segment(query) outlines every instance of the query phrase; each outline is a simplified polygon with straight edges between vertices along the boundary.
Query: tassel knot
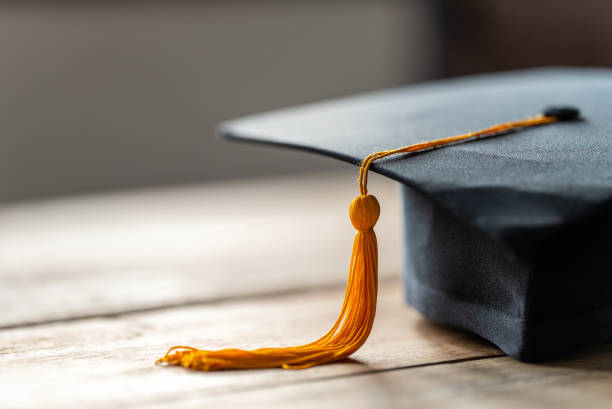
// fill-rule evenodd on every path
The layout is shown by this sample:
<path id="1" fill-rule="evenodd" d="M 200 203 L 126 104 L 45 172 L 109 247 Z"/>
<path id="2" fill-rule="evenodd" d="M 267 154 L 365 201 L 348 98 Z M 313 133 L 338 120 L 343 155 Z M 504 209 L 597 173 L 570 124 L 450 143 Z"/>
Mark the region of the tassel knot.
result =
<path id="1" fill-rule="evenodd" d="M 362 232 L 370 230 L 375 226 L 380 214 L 380 206 L 378 201 L 373 195 L 360 195 L 351 202 L 349 209 L 349 215 L 352 224 L 356 230 Z"/>

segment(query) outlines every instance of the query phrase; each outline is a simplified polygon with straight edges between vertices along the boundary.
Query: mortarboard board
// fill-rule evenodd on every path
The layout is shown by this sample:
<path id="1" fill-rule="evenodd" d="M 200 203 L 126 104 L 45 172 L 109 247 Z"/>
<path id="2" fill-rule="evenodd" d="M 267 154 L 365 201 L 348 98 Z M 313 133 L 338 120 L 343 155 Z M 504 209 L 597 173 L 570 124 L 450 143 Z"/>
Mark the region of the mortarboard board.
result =
<path id="1" fill-rule="evenodd" d="M 402 189 L 405 248 L 404 281 L 407 301 L 433 321 L 469 330 L 494 343 L 511 356 L 524 361 L 543 360 L 575 348 L 612 338 L 612 267 L 608 258 L 612 251 L 612 136 L 612 116 L 608 111 L 612 101 L 612 69 L 539 69 L 438 81 L 278 111 L 226 122 L 219 129 L 228 138 L 297 148 L 333 157 L 358 165 L 371 153 L 470 132 L 537 113 L 550 104 L 570 104 L 579 108 L 585 119 L 532 127 L 505 135 L 413 154 L 401 155 L 377 160 L 369 169 L 399 181 Z M 576 111 L 549 111 L 545 116 L 571 120 Z"/>

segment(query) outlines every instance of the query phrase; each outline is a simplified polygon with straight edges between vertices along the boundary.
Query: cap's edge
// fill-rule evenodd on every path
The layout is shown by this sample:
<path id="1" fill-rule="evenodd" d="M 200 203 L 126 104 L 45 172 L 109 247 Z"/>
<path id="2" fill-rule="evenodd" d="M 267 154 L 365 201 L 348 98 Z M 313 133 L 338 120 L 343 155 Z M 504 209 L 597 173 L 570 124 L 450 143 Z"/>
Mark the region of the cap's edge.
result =
<path id="1" fill-rule="evenodd" d="M 236 133 L 233 129 L 232 123 L 235 121 L 231 120 L 223 122 L 217 126 L 216 132 L 218 136 L 234 142 L 245 143 L 289 149 L 327 157 L 345 162 L 355 166 L 359 166 L 364 158 L 357 158 L 334 151 L 321 149 L 310 146 L 293 143 L 288 143 L 270 140 L 262 136 L 252 135 L 245 136 L 244 134 Z M 374 163 L 370 168 L 371 171 L 401 183 L 424 194 L 423 190 L 411 181 L 388 169 L 381 167 Z"/>

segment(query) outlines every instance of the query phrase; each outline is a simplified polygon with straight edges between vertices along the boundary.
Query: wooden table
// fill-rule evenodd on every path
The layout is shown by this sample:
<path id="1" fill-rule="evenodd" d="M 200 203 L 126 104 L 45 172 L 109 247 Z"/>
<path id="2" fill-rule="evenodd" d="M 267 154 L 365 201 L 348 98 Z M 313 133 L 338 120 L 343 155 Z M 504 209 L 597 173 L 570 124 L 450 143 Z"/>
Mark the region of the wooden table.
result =
<path id="1" fill-rule="evenodd" d="M 372 335 L 364 347 L 346 361 L 301 371 L 268 370 L 203 373 L 153 365 L 171 344 L 189 344 L 207 348 L 287 345 L 308 342 L 324 333 L 335 320 L 342 299 L 353 234 L 347 215 L 347 204 L 355 194 L 355 172 L 334 173 L 202 186 L 191 186 L 28 202 L 0 207 L 0 408 L 225 407 L 271 408 L 275 406 L 319 408 L 460 407 L 612 407 L 612 344 L 588 349 L 559 361 L 536 365 L 516 362 L 488 343 L 466 333 L 433 325 L 403 302 L 400 281 L 400 211 L 394 184 L 374 177 L 369 188 L 380 198 L 383 211 L 377 230 L 380 245 L 381 279 L 378 314 Z"/>

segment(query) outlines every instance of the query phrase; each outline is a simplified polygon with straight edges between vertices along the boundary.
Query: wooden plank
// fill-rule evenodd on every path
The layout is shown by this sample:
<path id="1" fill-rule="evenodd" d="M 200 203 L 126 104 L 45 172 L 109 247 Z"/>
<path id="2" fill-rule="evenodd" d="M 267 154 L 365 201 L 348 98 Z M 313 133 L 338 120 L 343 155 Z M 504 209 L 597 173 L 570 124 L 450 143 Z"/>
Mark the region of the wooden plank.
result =
<path id="1" fill-rule="evenodd" d="M 356 194 L 356 168 L 350 167 L 349 171 L 175 188 L 87 196 L 0 206 L 0 305 L 4 306 L 0 319 L 0 328 L 128 311 L 133 311 L 257 294 L 341 284 L 346 277 L 354 232 L 348 220 L 348 204 Z M 400 221 L 396 187 L 394 183 L 375 175 L 370 188 L 381 200 L 383 211 L 377 227 L 380 246 L 380 271 L 382 277 L 399 274 L 400 266 Z"/>
<path id="2" fill-rule="evenodd" d="M 257 389 L 214 396 L 204 393 L 195 393 L 178 396 L 173 400 L 158 401 L 156 407 L 165 408 L 198 408 L 210 406 L 229 408 L 239 407 L 268 408 L 283 405 L 295 408 L 311 408 L 324 409 L 349 408 L 353 409 L 368 408 L 463 408 L 467 409 L 484 408 L 568 408 L 585 409 L 610 408 L 612 400 L 612 344 L 601 347 L 587 349 L 579 354 L 561 361 L 545 364 L 527 364 L 518 362 L 508 357 L 503 357 L 390 371 L 380 371 L 360 376 L 348 376 L 264 389 Z"/>
<path id="3" fill-rule="evenodd" d="M 361 376 L 340 377 L 295 385 L 281 385 L 277 387 L 213 396 L 203 393 L 182 396 L 173 401 L 158 402 L 156 407 L 191 408 L 213 406 L 226 408 L 243 407 L 247 404 L 251 408 L 267 408 L 285 405 L 294 408 L 353 408 L 401 408 L 412 407 L 425 409 L 430 408 L 558 408 L 610 408 L 612 400 L 612 344 L 602 347 L 585 350 L 581 355 L 551 364 L 524 364 L 507 357 L 484 359 L 458 363 L 390 371 L 381 371 Z"/>
<path id="4" fill-rule="evenodd" d="M 146 406 L 165 403 L 173 404 L 183 400 L 189 405 L 191 398 L 208 400 L 216 396 L 334 377 L 421 364 L 499 354 L 497 349 L 480 339 L 465 333 L 433 325 L 403 303 L 401 285 L 394 280 L 381 282 L 379 310 L 373 333 L 367 343 L 353 356 L 353 360 L 299 371 L 270 370 L 205 373 L 189 371 L 182 368 L 153 366 L 153 362 L 170 345 L 182 343 L 211 348 L 234 346 L 247 348 L 304 343 L 322 335 L 335 319 L 341 304 L 343 289 L 319 291 L 198 306 L 183 307 L 154 312 L 129 314 L 111 318 L 99 318 L 0 331 L 0 394 L 3 408 L 74 407 Z"/>

